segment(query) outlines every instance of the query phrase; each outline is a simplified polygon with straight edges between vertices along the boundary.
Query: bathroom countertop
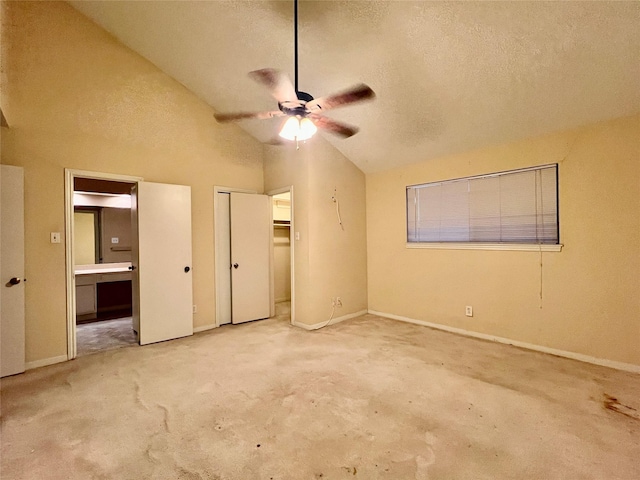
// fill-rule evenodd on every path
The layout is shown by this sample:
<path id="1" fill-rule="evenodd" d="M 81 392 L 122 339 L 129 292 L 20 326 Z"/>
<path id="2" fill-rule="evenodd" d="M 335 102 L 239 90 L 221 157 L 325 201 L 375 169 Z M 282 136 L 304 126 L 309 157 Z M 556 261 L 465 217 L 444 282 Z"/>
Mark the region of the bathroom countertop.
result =
<path id="1" fill-rule="evenodd" d="M 82 265 L 76 266 L 75 271 L 75 275 L 101 274 L 110 273 L 115 273 L 130 272 L 129 268 L 132 264 L 129 262 L 124 262 L 120 263 L 97 264 L 91 265 Z"/>

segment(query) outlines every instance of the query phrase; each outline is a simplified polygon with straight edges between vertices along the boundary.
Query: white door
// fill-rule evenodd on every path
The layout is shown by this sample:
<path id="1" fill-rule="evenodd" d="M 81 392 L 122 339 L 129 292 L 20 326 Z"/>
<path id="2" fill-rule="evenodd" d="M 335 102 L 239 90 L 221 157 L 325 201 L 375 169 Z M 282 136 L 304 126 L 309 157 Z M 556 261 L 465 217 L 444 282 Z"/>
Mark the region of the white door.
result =
<path id="1" fill-rule="evenodd" d="M 1 165 L 0 174 L 0 276 L 0 377 L 25 372 L 25 303 L 24 268 L 24 177 L 23 168 L 5 165 Z"/>
<path id="2" fill-rule="evenodd" d="M 270 314 L 270 263 L 271 207 L 270 197 L 262 195 L 235 193 L 231 192 L 230 199 L 231 260 L 232 265 L 231 274 L 232 323 L 236 324 L 259 319 L 268 318 Z"/>
<path id="3" fill-rule="evenodd" d="M 134 238 L 132 249 L 133 284 L 139 295 L 134 294 L 134 328 L 138 328 L 139 341 L 142 345 L 193 335 L 192 292 L 192 275 L 191 268 L 192 256 L 191 233 L 191 188 L 187 186 L 139 182 L 133 190 L 132 201 L 132 215 L 134 222 Z"/>

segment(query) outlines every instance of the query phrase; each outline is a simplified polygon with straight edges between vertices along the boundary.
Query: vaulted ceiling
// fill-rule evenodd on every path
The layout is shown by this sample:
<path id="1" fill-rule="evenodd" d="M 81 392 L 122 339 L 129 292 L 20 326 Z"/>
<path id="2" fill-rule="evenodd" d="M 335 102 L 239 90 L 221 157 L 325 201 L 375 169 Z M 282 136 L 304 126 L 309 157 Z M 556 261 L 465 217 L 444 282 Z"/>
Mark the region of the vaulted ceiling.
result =
<path id="1" fill-rule="evenodd" d="M 299 9 L 300 89 L 319 97 L 364 81 L 378 94 L 376 100 L 330 112 L 333 118 L 361 127 L 359 134 L 345 140 L 322 133 L 340 151 L 365 172 L 375 172 L 410 163 L 640 112 L 640 2 L 512 2 L 301 1 Z M 248 71 L 269 67 L 280 69 L 293 77 L 293 1 L 71 1 L 73 6 L 184 85 L 219 112 L 275 110 L 278 106 L 266 91 L 247 76 Z M 263 143 L 272 139 L 283 119 L 246 120 L 238 125 Z"/>

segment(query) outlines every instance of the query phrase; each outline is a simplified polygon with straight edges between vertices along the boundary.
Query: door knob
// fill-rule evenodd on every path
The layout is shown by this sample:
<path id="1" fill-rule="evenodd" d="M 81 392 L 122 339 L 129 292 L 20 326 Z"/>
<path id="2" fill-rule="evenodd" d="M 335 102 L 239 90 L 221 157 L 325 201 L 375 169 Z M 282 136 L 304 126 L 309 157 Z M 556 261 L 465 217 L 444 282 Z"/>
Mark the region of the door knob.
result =
<path id="1" fill-rule="evenodd" d="M 238 263 L 234 263 L 233 266 L 235 269 L 238 269 L 239 265 Z"/>
<path id="2" fill-rule="evenodd" d="M 14 277 L 10 279 L 8 283 L 8 286 L 12 286 L 17 285 L 21 282 L 21 279 L 18 277 Z"/>
<path id="3" fill-rule="evenodd" d="M 189 266 L 185 266 L 184 268 L 184 272 L 187 273 L 190 271 L 190 267 Z"/>

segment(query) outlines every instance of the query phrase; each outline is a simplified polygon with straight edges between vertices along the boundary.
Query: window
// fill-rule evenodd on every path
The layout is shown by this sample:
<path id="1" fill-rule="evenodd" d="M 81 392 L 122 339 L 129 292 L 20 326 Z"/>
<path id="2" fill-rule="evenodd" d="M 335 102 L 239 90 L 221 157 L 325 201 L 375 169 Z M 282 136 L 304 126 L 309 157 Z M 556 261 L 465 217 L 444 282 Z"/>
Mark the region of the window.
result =
<path id="1" fill-rule="evenodd" d="M 542 244 L 559 245 L 557 164 L 544 166 L 452 180 L 410 186 L 406 188 L 407 210 L 407 243 L 445 243 Z"/>

